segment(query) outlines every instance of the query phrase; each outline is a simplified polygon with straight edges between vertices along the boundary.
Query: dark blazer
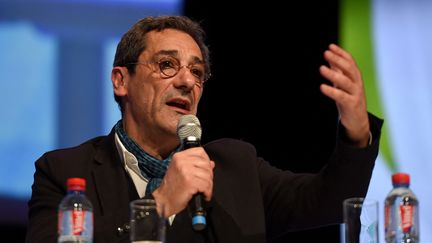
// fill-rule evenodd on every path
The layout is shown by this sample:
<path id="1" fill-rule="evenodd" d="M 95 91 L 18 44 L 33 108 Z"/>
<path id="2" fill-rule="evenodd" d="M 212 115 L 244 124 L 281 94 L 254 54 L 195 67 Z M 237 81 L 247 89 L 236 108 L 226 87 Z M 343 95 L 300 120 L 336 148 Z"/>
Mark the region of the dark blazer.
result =
<path id="1" fill-rule="evenodd" d="M 370 116 L 371 128 L 374 139 L 372 145 L 362 149 L 352 147 L 345 143 L 342 137 L 338 139 L 335 150 L 326 167 L 317 174 L 297 174 L 277 169 L 261 158 L 257 157 L 254 147 L 246 142 L 230 139 L 216 140 L 204 146 L 211 159 L 215 161 L 213 199 L 206 204 L 208 227 L 203 232 L 194 232 L 191 227 L 191 221 L 187 209 L 177 214 L 172 225 L 168 227 L 167 243 L 180 242 L 266 242 L 267 238 L 274 237 L 285 232 L 324 225 L 342 223 L 342 202 L 346 197 L 365 196 L 378 151 L 378 143 L 382 121 Z M 29 224 L 26 242 L 57 242 L 57 207 L 66 193 L 66 179 L 70 177 L 83 177 L 87 182 L 86 194 L 94 206 L 94 243 L 129 242 L 128 235 L 123 226 L 129 219 L 129 202 L 138 198 L 138 194 L 119 157 L 114 140 L 113 130 L 109 135 L 95 138 L 76 147 L 48 152 L 36 161 L 32 196 L 29 202 Z"/>

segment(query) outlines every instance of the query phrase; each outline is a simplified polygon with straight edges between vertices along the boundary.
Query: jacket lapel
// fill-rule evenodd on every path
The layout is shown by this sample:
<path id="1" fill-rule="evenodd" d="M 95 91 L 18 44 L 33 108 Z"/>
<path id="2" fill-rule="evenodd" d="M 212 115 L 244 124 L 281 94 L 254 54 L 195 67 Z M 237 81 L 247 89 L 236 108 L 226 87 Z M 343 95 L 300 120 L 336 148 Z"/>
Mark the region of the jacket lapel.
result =
<path id="1" fill-rule="evenodd" d="M 100 215 L 95 215 L 95 230 L 98 229 L 97 224 L 107 226 L 100 230 L 107 232 L 112 232 L 118 240 L 124 240 L 127 238 L 128 234 L 118 232 L 118 228 L 124 228 L 124 224 L 128 224 L 130 211 L 129 208 L 129 202 L 139 197 L 135 188 L 131 182 L 122 164 L 115 145 L 114 138 L 114 130 L 109 135 L 98 144 L 94 158 L 94 166 L 92 171 L 92 175 L 95 182 L 96 191 L 99 204 L 93 206 L 100 209 Z M 106 234 L 107 240 L 113 242 L 113 236 L 111 233 L 107 235 Z"/>

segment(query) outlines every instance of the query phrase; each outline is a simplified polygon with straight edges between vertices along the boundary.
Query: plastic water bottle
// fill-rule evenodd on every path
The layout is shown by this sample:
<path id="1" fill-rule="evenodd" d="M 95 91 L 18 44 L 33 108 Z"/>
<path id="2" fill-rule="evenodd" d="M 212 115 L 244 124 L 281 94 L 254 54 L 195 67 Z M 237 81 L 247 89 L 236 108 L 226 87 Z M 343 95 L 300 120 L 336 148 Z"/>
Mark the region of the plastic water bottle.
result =
<path id="1" fill-rule="evenodd" d="M 385 237 L 386 243 L 419 243 L 419 204 L 417 198 L 409 187 L 410 183 L 410 176 L 405 173 L 397 173 L 392 175 L 392 180 L 393 188 L 387 196 L 385 200 L 385 216 L 384 220 L 385 226 Z"/>
<path id="2" fill-rule="evenodd" d="M 58 243 L 93 243 L 93 208 L 91 203 L 85 195 L 86 182 L 85 179 L 79 178 L 69 178 L 67 181 L 67 188 L 68 192 L 59 205 L 58 214 Z"/>

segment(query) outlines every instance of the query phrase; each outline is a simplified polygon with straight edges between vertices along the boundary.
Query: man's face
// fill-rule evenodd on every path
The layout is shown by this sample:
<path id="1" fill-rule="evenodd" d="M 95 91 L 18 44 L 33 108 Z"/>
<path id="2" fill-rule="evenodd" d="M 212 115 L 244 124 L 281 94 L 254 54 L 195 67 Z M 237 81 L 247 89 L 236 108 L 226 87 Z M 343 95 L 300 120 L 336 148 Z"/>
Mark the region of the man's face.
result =
<path id="1" fill-rule="evenodd" d="M 201 52 L 199 47 L 192 37 L 185 33 L 174 29 L 166 29 L 159 32 L 155 31 L 149 32 L 146 39 L 147 49 L 142 52 L 138 59 L 141 64 L 137 64 L 135 70 L 135 74 L 128 76 L 126 88 L 126 94 L 124 98 L 125 110 L 125 114 L 131 118 L 137 126 L 144 126 L 144 130 L 151 129 L 156 134 L 161 133 L 176 134 L 176 128 L 180 116 L 187 114 L 196 114 L 198 103 L 202 93 L 202 88 L 197 77 L 204 66 Z M 184 67 L 178 69 L 178 73 L 173 76 L 162 73 L 161 68 L 165 71 L 171 68 L 175 62 Z"/>

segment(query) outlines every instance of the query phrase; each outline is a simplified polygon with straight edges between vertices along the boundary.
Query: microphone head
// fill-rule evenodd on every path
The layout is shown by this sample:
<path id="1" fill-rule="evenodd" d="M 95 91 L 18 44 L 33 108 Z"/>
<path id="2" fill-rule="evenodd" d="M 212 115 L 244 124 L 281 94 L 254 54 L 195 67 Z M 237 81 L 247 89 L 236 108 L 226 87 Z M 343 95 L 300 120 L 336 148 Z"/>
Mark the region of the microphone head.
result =
<path id="1" fill-rule="evenodd" d="M 200 123 L 197 117 L 193 115 L 183 115 L 180 119 L 178 124 L 177 127 L 177 133 L 181 141 L 191 136 L 196 138 L 201 139 L 202 130 L 201 127 Z"/>

